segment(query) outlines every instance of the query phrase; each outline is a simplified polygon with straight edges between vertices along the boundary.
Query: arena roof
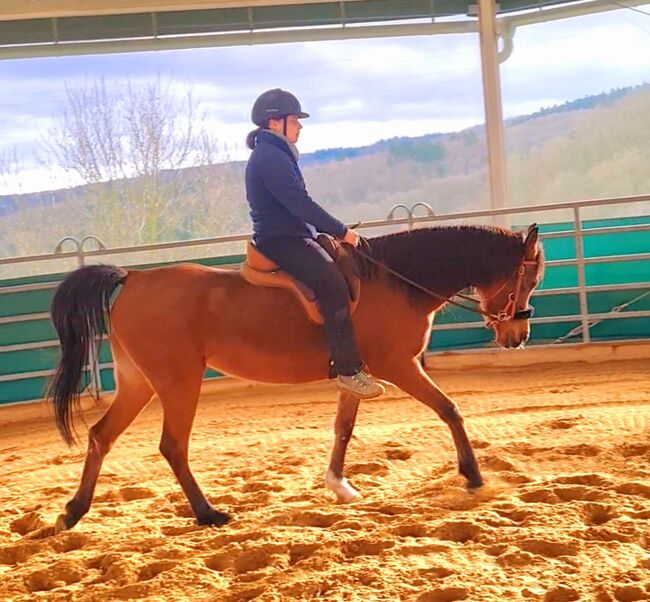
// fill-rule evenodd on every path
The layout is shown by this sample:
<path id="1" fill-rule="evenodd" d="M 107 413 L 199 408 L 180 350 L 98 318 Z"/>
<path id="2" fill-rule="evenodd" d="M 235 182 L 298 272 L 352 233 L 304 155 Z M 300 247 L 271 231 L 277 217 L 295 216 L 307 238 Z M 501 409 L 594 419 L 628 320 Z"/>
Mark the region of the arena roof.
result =
<path id="1" fill-rule="evenodd" d="M 260 43 L 446 33 L 478 32 L 476 0 L 346 0 L 334 2 L 315 0 L 101 0 L 4 0 L 0 6 L 0 58 L 11 58 L 137 51 Z M 515 25 L 619 8 L 608 0 L 592 0 L 571 3 L 564 0 L 502 0 L 496 6 L 497 16 Z M 642 4 L 648 0 L 633 0 L 626 5 Z"/>

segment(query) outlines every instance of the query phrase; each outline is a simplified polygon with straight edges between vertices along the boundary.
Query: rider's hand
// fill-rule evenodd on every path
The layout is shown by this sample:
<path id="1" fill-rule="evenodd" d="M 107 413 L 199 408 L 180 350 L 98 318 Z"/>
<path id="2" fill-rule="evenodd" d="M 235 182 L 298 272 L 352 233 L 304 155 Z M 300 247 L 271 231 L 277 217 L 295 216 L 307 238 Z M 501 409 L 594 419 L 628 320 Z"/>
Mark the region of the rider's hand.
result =
<path id="1" fill-rule="evenodd" d="M 342 241 L 351 245 L 354 247 L 358 246 L 360 241 L 360 237 L 354 230 L 348 229 L 342 239 Z"/>

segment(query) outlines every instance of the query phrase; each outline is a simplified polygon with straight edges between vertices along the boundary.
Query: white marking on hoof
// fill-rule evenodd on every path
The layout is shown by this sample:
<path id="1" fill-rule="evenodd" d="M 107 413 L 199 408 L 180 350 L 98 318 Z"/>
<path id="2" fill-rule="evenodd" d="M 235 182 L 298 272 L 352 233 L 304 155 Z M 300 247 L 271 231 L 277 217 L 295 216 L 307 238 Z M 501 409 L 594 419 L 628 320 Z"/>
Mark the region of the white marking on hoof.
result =
<path id="1" fill-rule="evenodd" d="M 65 523 L 64 519 L 64 515 L 59 515 L 56 521 L 54 528 L 54 534 L 58 534 L 64 531 L 68 530 L 68 528 Z"/>
<path id="2" fill-rule="evenodd" d="M 349 503 L 357 499 L 361 498 L 361 494 L 347 482 L 345 478 L 338 479 L 332 472 L 328 470 L 325 475 L 324 479 L 326 487 L 336 495 L 338 502 L 343 503 Z"/>

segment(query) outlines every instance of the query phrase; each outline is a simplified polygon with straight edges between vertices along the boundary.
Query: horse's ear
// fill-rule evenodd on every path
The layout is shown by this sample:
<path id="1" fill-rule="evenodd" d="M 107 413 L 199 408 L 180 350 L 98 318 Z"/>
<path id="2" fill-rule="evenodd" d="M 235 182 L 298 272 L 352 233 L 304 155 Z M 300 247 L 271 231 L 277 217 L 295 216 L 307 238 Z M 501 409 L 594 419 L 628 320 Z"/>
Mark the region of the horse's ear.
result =
<path id="1" fill-rule="evenodd" d="M 538 240 L 539 229 L 538 225 L 535 223 L 528 228 L 524 242 L 525 256 L 526 259 L 533 259 L 537 253 L 535 251 Z"/>

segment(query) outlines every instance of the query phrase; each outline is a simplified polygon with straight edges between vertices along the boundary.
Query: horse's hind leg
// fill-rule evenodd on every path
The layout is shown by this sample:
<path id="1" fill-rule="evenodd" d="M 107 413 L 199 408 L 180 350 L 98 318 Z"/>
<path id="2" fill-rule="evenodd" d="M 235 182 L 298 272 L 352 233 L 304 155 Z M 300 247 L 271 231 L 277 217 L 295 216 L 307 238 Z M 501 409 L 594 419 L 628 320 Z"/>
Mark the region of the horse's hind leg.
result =
<path id="1" fill-rule="evenodd" d="M 132 422 L 150 400 L 154 391 L 137 368 L 128 358 L 115 342 L 113 344 L 113 355 L 116 367 L 116 379 L 117 387 L 114 400 L 104 416 L 89 430 L 88 447 L 80 485 L 74 497 L 66 504 L 65 512 L 58 517 L 55 528 L 56 532 L 73 527 L 90 508 L 97 480 L 104 458 L 118 437 Z"/>
<path id="2" fill-rule="evenodd" d="M 335 440 L 328 469 L 325 475 L 325 486 L 335 493 L 339 502 L 348 503 L 360 497 L 359 493 L 351 486 L 343 476 L 343 467 L 347 446 L 352 435 L 356 419 L 360 398 L 346 392 L 340 392 L 337 413 L 334 426 L 335 434 Z"/>
<path id="3" fill-rule="evenodd" d="M 162 404 L 164 412 L 164 421 L 160 447 L 160 452 L 168 462 L 187 497 L 198 525 L 222 525 L 228 522 L 230 516 L 214 509 L 206 498 L 190 470 L 188 457 L 189 449 L 189 440 L 198 401 L 203 372 L 203 365 L 194 370 L 183 371 L 184 377 L 171 375 L 162 382 L 154 383 L 155 390 Z"/>
<path id="4" fill-rule="evenodd" d="M 455 444 L 458 459 L 459 471 L 467 480 L 469 488 L 476 488 L 482 486 L 483 482 L 476 457 L 464 427 L 463 419 L 458 409 L 451 399 L 440 390 L 423 370 L 418 361 L 415 359 L 407 365 L 387 371 L 382 376 L 388 379 L 403 390 L 435 411 L 438 415 L 449 427 Z"/>

